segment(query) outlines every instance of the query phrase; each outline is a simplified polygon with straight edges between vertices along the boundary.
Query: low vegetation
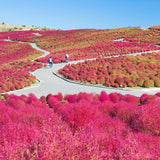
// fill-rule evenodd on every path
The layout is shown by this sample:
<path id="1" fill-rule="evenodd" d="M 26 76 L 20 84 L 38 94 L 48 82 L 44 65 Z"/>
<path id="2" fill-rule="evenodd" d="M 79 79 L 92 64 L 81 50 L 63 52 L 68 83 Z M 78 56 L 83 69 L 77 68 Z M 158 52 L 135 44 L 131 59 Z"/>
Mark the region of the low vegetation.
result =
<path id="1" fill-rule="evenodd" d="M 93 159 L 97 160 L 104 159 L 158 159 L 160 156 L 160 137 L 159 139 L 160 133 L 160 110 L 159 106 L 160 100 L 159 93 L 153 95 L 143 94 L 140 98 L 130 95 L 122 95 L 118 93 L 112 93 L 108 94 L 102 90 L 101 94 L 92 94 L 82 93 L 71 95 L 67 95 L 63 97 L 61 93 L 55 95 L 49 94 L 47 97 L 43 96 L 39 99 L 32 94 L 28 96 L 23 95 L 19 96 L 5 94 L 5 99 L 0 101 L 0 152 L 1 159 L 87 159 L 85 160 Z"/>
<path id="2" fill-rule="evenodd" d="M 61 92 L 56 95 L 49 94 L 38 98 L 32 93 L 27 96 L 23 95 L 19 96 L 6 94 L 0 95 L 0 159 L 7 159 L 11 160 L 24 159 L 31 159 L 35 160 L 40 159 L 75 159 L 96 160 L 111 159 L 115 160 L 148 159 L 158 160 L 160 156 L 160 92 L 153 95 L 144 94 L 138 97 L 129 94 L 125 95 L 115 92 L 108 94 L 102 90 L 101 94 L 88 93 L 82 92 L 71 95 L 70 94 L 63 96 Z M 31 72 L 43 66 L 42 62 L 47 62 L 47 57 L 35 59 L 40 62 L 30 61 L 43 54 L 30 46 L 29 42 L 36 42 L 38 46 L 51 52 L 49 56 L 53 56 L 54 63 L 65 62 L 64 56 L 68 52 L 70 61 L 75 60 L 91 58 L 98 58 L 95 60 L 88 60 L 84 62 L 73 65 L 67 65 L 58 71 L 67 78 L 87 83 L 116 87 L 133 87 L 137 86 L 148 87 L 160 87 L 160 66 L 159 62 L 160 58 L 159 48 L 160 40 L 160 27 L 156 26 L 144 31 L 138 27 L 133 27 L 101 30 L 93 29 L 71 30 L 67 31 L 57 30 L 46 30 L 12 31 L 0 32 L 0 93 L 23 88 L 36 82 L 36 77 L 32 76 Z M 132 56 L 133 53 L 146 52 L 141 55 Z M 18 30 L 18 26 L 14 26 L 13 30 Z"/>
<path id="3" fill-rule="evenodd" d="M 83 62 L 75 64 L 70 65 L 70 64 L 66 65 L 63 69 L 59 69 L 59 73 L 63 75 L 64 77 L 75 81 L 79 81 L 85 83 L 90 83 L 94 85 L 96 84 L 101 85 L 99 84 L 109 87 L 142 87 L 148 88 L 151 87 L 160 87 L 160 62 L 159 64 L 160 58 L 160 52 L 157 53 L 153 53 L 145 54 L 134 56 L 125 56 L 106 58 L 101 58 L 94 60 L 90 60 Z"/>

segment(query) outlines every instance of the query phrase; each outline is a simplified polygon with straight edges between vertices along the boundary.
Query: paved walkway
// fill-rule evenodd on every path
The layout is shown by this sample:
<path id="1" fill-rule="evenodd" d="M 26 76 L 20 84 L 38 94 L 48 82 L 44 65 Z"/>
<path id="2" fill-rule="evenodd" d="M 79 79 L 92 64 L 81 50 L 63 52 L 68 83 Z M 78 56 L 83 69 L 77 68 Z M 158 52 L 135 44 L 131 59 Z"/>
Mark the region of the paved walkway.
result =
<path id="1" fill-rule="evenodd" d="M 63 95 L 68 94 L 73 94 L 81 92 L 93 93 L 92 92 L 100 94 L 103 90 L 107 92 L 108 94 L 112 92 L 117 92 L 123 94 L 130 94 L 138 96 L 141 96 L 143 93 L 154 94 L 158 92 L 160 92 L 160 88 L 156 88 L 146 89 L 143 88 L 139 89 L 134 89 L 113 88 L 109 88 L 101 86 L 96 86 L 88 84 L 89 85 L 85 84 L 78 83 L 78 84 L 73 81 L 68 80 L 61 77 L 60 77 L 56 74 L 57 70 L 65 66 L 67 64 L 65 63 L 61 63 L 57 64 L 53 64 L 53 67 L 51 68 L 47 67 L 40 69 L 39 69 L 32 73 L 34 75 L 37 77 L 38 83 L 26 88 L 14 91 L 8 92 L 9 94 L 22 95 L 22 94 L 27 95 L 30 93 L 32 93 L 36 95 L 37 97 L 41 97 L 43 95 L 45 96 L 51 93 L 52 94 L 58 94 L 58 92 L 61 92 Z M 35 43 L 31 43 L 32 47 L 45 53 L 45 56 L 50 53 L 50 52 L 40 49 Z M 81 61 L 76 61 L 74 62 L 69 62 L 70 64 L 79 62 Z"/>

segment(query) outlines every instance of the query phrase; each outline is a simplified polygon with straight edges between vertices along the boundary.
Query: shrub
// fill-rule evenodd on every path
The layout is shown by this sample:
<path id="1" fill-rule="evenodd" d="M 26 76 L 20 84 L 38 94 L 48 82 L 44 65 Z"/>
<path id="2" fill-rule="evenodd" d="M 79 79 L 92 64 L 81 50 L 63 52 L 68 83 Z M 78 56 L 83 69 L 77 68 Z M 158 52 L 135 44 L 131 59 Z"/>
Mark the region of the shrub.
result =
<path id="1" fill-rule="evenodd" d="M 104 115 L 104 116 L 108 116 L 110 113 L 111 108 L 113 107 L 113 103 L 110 101 L 104 101 L 100 106 L 99 108 L 100 110 Z"/>
<path id="2" fill-rule="evenodd" d="M 85 100 L 89 102 L 89 103 L 93 101 L 94 99 L 93 93 L 88 94 L 85 92 L 80 92 L 77 97 L 77 102 L 82 101 L 80 100 Z"/>
<path id="3" fill-rule="evenodd" d="M 159 99 L 156 95 L 152 95 L 145 94 L 141 95 L 140 100 L 140 104 L 145 105 L 143 104 L 148 104 Z"/>
<path id="4" fill-rule="evenodd" d="M 155 88 L 156 87 L 160 87 L 160 81 L 159 80 L 155 80 L 154 83 Z"/>
<path id="5" fill-rule="evenodd" d="M 160 92 L 157 92 L 155 95 L 159 97 L 160 97 Z"/>
<path id="6" fill-rule="evenodd" d="M 18 109 L 26 107 L 25 106 L 25 102 L 18 98 L 15 97 L 17 96 L 12 97 L 10 96 L 7 101 L 7 104 L 11 106 L 15 109 Z"/>
<path id="7" fill-rule="evenodd" d="M 113 117 L 117 117 L 115 116 L 119 117 L 120 120 L 128 124 L 129 125 L 132 119 L 132 115 L 133 116 L 135 111 L 135 107 L 133 105 L 129 104 L 128 103 L 124 101 L 121 101 L 117 103 L 113 105 L 113 106 L 110 110 L 110 115 Z"/>
<path id="8" fill-rule="evenodd" d="M 49 106 L 50 107 L 54 109 L 55 109 L 55 105 L 59 102 L 59 100 L 51 94 L 48 94 L 46 98 L 46 100 Z"/>
<path id="9" fill-rule="evenodd" d="M 130 103 L 134 105 L 138 105 L 139 103 L 139 98 L 133 95 L 127 94 L 126 95 L 125 94 L 122 98 L 120 98 L 128 103 Z"/>
<path id="10" fill-rule="evenodd" d="M 119 84 L 120 85 L 122 85 L 124 81 L 123 78 L 119 77 L 121 76 L 116 76 L 115 82 Z"/>
<path id="11" fill-rule="evenodd" d="M 145 81 L 141 78 L 138 78 L 136 81 L 137 86 L 142 86 L 144 82 Z"/>
<path id="12" fill-rule="evenodd" d="M 45 103 L 47 103 L 46 98 L 45 96 L 41 96 L 40 99 L 41 103 L 47 104 Z"/>
<path id="13" fill-rule="evenodd" d="M 110 99 L 108 95 L 105 91 L 102 91 L 100 95 L 100 100 L 101 102 L 110 101 Z"/>
<path id="14" fill-rule="evenodd" d="M 154 81 L 150 80 L 146 81 L 144 81 L 143 86 L 143 87 L 147 88 L 154 87 Z"/>
<path id="15" fill-rule="evenodd" d="M 160 108 L 157 102 L 153 102 L 149 103 L 140 107 L 142 108 L 140 109 L 138 114 L 138 118 L 136 117 L 137 118 L 133 120 L 132 125 L 134 129 L 142 132 L 149 133 L 153 135 L 160 136 L 160 115 L 159 117 L 160 113 Z"/>
<path id="16" fill-rule="evenodd" d="M 120 102 L 120 100 L 122 96 L 120 93 L 119 93 L 113 92 L 115 93 L 110 93 L 109 96 L 110 100 L 114 103 L 117 103 L 119 100 Z"/>
<path id="17" fill-rule="evenodd" d="M 27 100 L 27 103 L 34 106 L 35 107 L 41 107 L 39 108 L 43 107 L 41 108 L 47 108 L 47 105 L 41 102 L 34 94 L 30 93 Z"/>
<path id="18" fill-rule="evenodd" d="M 74 95 L 67 95 L 65 96 L 65 100 L 66 100 L 70 103 L 78 102 L 77 101 L 77 96 L 78 98 L 77 94 L 72 94 Z"/>
<path id="19" fill-rule="evenodd" d="M 87 101 L 83 99 L 84 100 L 79 101 L 79 103 L 66 104 L 64 105 L 64 109 L 62 113 L 62 116 L 64 120 L 68 123 L 72 130 L 73 134 L 75 134 L 75 132 L 83 126 L 89 123 L 97 118 L 100 114 L 98 110 L 99 109 L 91 105 L 87 105 L 88 101 Z"/>

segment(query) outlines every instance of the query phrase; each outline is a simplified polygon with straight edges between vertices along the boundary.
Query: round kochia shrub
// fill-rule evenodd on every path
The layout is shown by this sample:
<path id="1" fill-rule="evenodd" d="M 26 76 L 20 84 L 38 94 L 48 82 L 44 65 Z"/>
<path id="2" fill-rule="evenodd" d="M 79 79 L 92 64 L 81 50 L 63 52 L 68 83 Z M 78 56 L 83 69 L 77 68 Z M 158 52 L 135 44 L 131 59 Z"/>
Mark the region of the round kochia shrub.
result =
<path id="1" fill-rule="evenodd" d="M 77 98 L 77 94 L 72 94 L 74 95 L 66 95 L 65 97 L 65 101 L 66 99 L 69 103 L 73 103 L 76 102 L 78 97 Z"/>
<path id="2" fill-rule="evenodd" d="M 120 101 L 116 103 L 115 103 L 111 109 L 110 110 L 110 115 L 113 117 L 119 117 L 120 120 L 128 124 L 129 125 L 130 125 L 132 121 L 136 111 L 137 111 L 138 107 L 139 106 L 134 106 L 134 105 L 129 103 L 125 101 Z"/>
<path id="3" fill-rule="evenodd" d="M 139 98 L 133 95 L 127 94 L 123 96 L 122 96 L 121 100 L 123 100 L 127 102 L 128 103 L 130 103 L 134 105 L 138 105 L 139 103 Z"/>
<path id="4" fill-rule="evenodd" d="M 73 134 L 85 125 L 86 125 L 91 122 L 98 118 L 101 114 L 100 115 L 98 108 L 96 106 L 89 104 L 91 105 L 86 105 L 88 102 L 85 100 L 81 100 L 81 101 L 77 103 L 67 104 L 66 103 L 63 107 L 65 108 L 62 111 L 62 116 L 63 120 L 67 121 L 67 122 L 71 128 L 73 132 Z"/>
<path id="5" fill-rule="evenodd" d="M 136 130 L 141 131 L 147 133 L 149 133 L 153 135 L 160 136 L 160 106 L 159 108 L 160 99 L 156 101 L 151 101 L 151 102 L 145 105 L 144 105 L 139 109 L 137 115 L 139 116 L 136 116 L 132 123 L 132 127 Z"/>
<path id="6" fill-rule="evenodd" d="M 150 80 L 146 81 L 144 81 L 143 86 L 143 87 L 147 88 L 154 87 L 154 81 Z"/>
<path id="7" fill-rule="evenodd" d="M 104 91 L 102 91 L 100 95 L 100 101 L 102 102 L 106 101 L 110 101 L 110 98 L 108 94 Z"/>
<path id="8" fill-rule="evenodd" d="M 82 92 L 78 94 L 63 96 L 60 92 L 56 95 L 49 94 L 47 97 L 43 96 L 41 98 L 37 98 L 34 94 L 18 96 L 14 95 L 5 94 L 0 101 L 0 154 L 2 159 L 96 159 L 121 159 L 158 159 L 160 156 L 160 130 L 159 126 L 160 120 L 159 98 L 160 93 L 153 95 L 144 94 L 140 98 L 132 95 L 124 95 L 117 93 L 111 93 L 109 94 L 103 91 L 101 94 L 88 93 Z"/>
<path id="9" fill-rule="evenodd" d="M 160 82 L 157 78 L 154 82 L 154 86 L 156 87 L 160 87 Z"/>

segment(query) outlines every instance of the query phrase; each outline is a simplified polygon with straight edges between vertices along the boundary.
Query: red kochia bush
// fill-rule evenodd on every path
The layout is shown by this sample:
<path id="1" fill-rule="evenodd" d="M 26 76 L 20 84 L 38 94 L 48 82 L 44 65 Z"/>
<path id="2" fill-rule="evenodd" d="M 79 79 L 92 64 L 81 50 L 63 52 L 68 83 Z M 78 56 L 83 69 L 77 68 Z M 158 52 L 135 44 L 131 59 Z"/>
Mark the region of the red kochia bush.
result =
<path id="1" fill-rule="evenodd" d="M 63 96 L 62 93 L 59 92 L 57 95 L 53 95 L 53 97 L 55 97 L 58 101 L 62 101 L 63 100 Z"/>
<path id="2" fill-rule="evenodd" d="M 133 95 L 127 94 L 123 96 L 122 99 L 123 100 L 134 105 L 138 105 L 139 103 L 139 98 Z"/>
<path id="3" fill-rule="evenodd" d="M 46 100 L 50 108 L 53 108 L 56 113 L 61 114 L 63 109 L 63 103 L 62 105 L 63 95 L 60 93 L 57 94 L 59 95 L 55 95 L 49 94 L 47 95 Z"/>
<path id="4" fill-rule="evenodd" d="M 160 97 L 160 92 L 159 92 L 155 94 L 156 96 Z"/>
<path id="5" fill-rule="evenodd" d="M 89 93 L 91 94 L 84 92 L 80 92 L 77 97 L 77 102 L 82 101 L 80 100 L 85 100 L 89 102 L 90 104 L 94 99 L 93 93 Z"/>
<path id="6" fill-rule="evenodd" d="M 100 111 L 105 115 L 103 116 L 107 116 L 110 115 L 110 111 L 113 106 L 113 103 L 110 101 L 104 101 L 102 104 L 101 103 L 99 107 Z"/>
<path id="7" fill-rule="evenodd" d="M 47 103 L 46 98 L 45 96 L 41 96 L 40 99 L 41 102 L 45 104 Z"/>
<path id="8" fill-rule="evenodd" d="M 116 103 L 115 103 L 111 109 L 110 111 L 110 115 L 114 117 L 115 116 L 119 117 L 120 120 L 128 124 L 129 126 L 130 124 L 131 123 L 134 116 L 138 108 L 138 107 L 129 103 L 125 101 L 120 101 Z"/>
<path id="9" fill-rule="evenodd" d="M 105 91 L 102 91 L 100 95 L 100 101 L 102 102 L 106 101 L 110 101 L 110 99 L 108 95 Z"/>
<path id="10" fill-rule="evenodd" d="M 62 115 L 63 119 L 68 123 L 69 123 L 69 124 L 72 129 L 73 133 L 81 127 L 89 123 L 94 120 L 99 116 L 100 116 L 100 112 L 99 112 L 98 108 L 90 104 L 91 105 L 87 105 L 88 101 L 84 100 L 82 100 L 78 103 L 66 104 L 64 106 L 64 111 L 63 109 Z"/>
<path id="11" fill-rule="evenodd" d="M 77 94 L 72 94 L 74 95 L 67 95 L 65 96 L 65 100 L 66 100 L 70 103 L 78 102 L 77 101 Z"/>
<path id="12" fill-rule="evenodd" d="M 54 109 L 54 106 L 60 101 L 58 99 L 51 94 L 48 94 L 46 98 L 47 102 L 50 107 Z"/>
<path id="13" fill-rule="evenodd" d="M 160 100 L 156 101 L 154 101 L 149 103 L 145 105 L 142 105 L 140 109 L 138 111 L 137 116 L 133 119 L 132 126 L 135 130 L 141 131 L 147 133 L 151 133 L 149 134 L 160 136 L 160 104 L 159 106 Z"/>
<path id="14" fill-rule="evenodd" d="M 110 93 L 109 96 L 110 100 L 114 103 L 116 103 L 121 100 L 122 95 L 119 93 L 113 92 L 115 93 Z"/>
<path id="15" fill-rule="evenodd" d="M 43 107 L 41 108 L 46 107 L 47 107 L 47 105 L 41 102 L 34 94 L 30 93 L 27 100 L 27 103 L 32 105 L 36 107 Z"/>
<path id="16" fill-rule="evenodd" d="M 11 106 L 16 109 L 24 108 L 25 106 L 25 102 L 18 98 L 12 97 L 10 97 L 7 102 L 7 104 Z"/>
<path id="17" fill-rule="evenodd" d="M 142 105 L 150 103 L 157 100 L 160 100 L 159 96 L 153 95 L 143 94 L 140 98 L 140 102 Z"/>

